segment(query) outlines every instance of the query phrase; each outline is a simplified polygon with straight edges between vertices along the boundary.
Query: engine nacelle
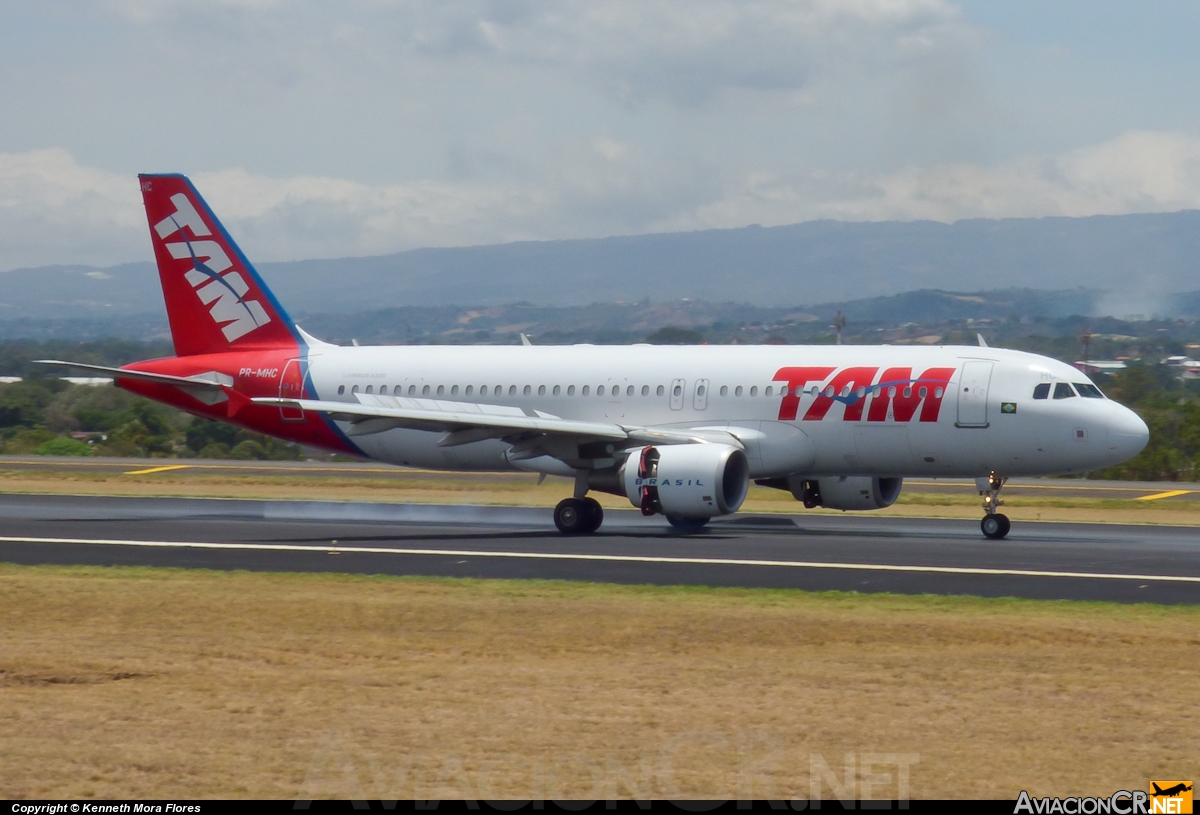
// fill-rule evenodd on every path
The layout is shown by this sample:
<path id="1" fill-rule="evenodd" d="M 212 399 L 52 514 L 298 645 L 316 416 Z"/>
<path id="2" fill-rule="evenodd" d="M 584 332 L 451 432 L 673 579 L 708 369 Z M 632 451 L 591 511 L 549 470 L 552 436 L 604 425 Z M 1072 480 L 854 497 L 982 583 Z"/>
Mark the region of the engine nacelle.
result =
<path id="1" fill-rule="evenodd" d="M 811 478 L 793 477 L 788 480 L 794 498 L 803 502 L 806 508 L 819 507 L 843 510 L 871 510 L 884 508 L 893 504 L 900 495 L 903 479 L 898 477 L 889 478 L 858 476 Z"/>
<path id="2" fill-rule="evenodd" d="M 681 445 L 650 446 L 631 452 L 622 468 L 621 474 L 625 493 L 633 505 L 639 507 L 644 515 L 661 514 L 689 518 L 706 518 L 733 513 L 739 509 L 747 495 L 749 483 L 749 465 L 745 454 L 734 446 L 721 444 L 685 444 Z"/>

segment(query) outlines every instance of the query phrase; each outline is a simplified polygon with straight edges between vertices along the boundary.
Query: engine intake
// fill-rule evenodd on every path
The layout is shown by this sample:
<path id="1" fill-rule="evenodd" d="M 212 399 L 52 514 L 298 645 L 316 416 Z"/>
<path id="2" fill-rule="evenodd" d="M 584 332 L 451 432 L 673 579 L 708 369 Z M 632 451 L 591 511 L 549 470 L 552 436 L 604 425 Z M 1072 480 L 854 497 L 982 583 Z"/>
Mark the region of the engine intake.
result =
<path id="1" fill-rule="evenodd" d="M 661 514 L 692 518 L 707 518 L 736 512 L 745 500 L 749 484 L 749 465 L 745 454 L 734 446 L 719 444 L 687 444 L 683 445 L 650 446 L 631 452 L 622 467 L 621 474 L 625 494 L 633 505 L 639 507 L 644 515 Z"/>
<path id="2" fill-rule="evenodd" d="M 819 507 L 844 510 L 873 510 L 887 507 L 893 504 L 900 495 L 903 479 L 898 477 L 892 478 L 849 476 L 808 479 L 793 477 L 789 478 L 789 486 L 792 494 L 808 508 Z"/>

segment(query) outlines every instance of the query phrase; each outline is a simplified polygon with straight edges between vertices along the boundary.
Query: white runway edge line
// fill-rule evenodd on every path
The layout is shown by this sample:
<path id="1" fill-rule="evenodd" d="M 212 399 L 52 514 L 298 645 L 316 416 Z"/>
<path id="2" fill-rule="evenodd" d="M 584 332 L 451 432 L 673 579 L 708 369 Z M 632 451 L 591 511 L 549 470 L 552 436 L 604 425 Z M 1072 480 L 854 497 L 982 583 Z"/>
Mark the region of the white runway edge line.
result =
<path id="1" fill-rule="evenodd" d="M 547 553 L 347 546 L 319 546 L 287 544 L 225 543 L 178 541 L 142 541 L 136 540 L 19 537 L 0 536 L 0 543 L 107 545 L 158 548 L 190 548 L 197 549 L 313 552 L 332 551 L 347 553 L 558 560 L 646 563 L 803 568 L 974 575 L 1099 579 L 1200 583 L 1200 576 L 1157 575 L 950 567 L 799 561 L 607 555 L 568 553 Z"/>

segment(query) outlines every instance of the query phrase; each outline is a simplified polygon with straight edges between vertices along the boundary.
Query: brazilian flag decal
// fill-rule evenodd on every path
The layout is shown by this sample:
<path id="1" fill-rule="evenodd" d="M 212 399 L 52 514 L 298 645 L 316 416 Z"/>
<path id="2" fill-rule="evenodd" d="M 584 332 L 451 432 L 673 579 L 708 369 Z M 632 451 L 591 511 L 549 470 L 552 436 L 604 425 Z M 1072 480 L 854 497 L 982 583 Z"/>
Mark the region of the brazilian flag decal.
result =
<path id="1" fill-rule="evenodd" d="M 1001 414 L 1015 414 L 1017 411 L 1017 404 L 1014 402 L 1001 402 Z"/>

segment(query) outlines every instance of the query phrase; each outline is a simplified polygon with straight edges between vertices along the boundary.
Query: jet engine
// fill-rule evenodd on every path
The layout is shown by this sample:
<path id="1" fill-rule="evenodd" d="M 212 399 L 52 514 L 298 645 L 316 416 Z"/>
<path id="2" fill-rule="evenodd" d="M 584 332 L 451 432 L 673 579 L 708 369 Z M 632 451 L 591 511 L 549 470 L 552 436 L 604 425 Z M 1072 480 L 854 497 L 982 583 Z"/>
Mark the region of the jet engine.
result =
<path id="1" fill-rule="evenodd" d="M 797 500 L 802 501 L 807 508 L 820 507 L 844 510 L 872 510 L 888 507 L 896 501 L 901 491 L 903 479 L 899 477 L 889 478 L 858 476 L 809 478 L 793 477 L 788 479 L 791 492 Z"/>
<path id="2" fill-rule="evenodd" d="M 733 513 L 739 509 L 747 495 L 749 483 L 749 465 L 745 454 L 734 446 L 721 444 L 686 444 L 682 445 L 650 446 L 631 452 L 620 470 L 625 494 L 634 506 L 639 507 L 644 515 L 661 514 L 688 518 L 706 518 Z"/>

